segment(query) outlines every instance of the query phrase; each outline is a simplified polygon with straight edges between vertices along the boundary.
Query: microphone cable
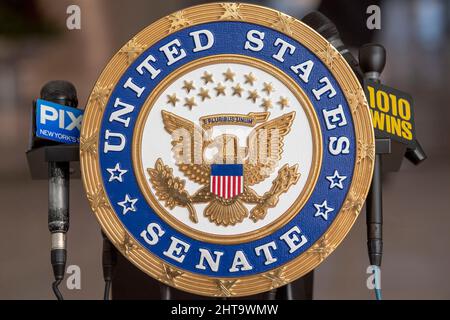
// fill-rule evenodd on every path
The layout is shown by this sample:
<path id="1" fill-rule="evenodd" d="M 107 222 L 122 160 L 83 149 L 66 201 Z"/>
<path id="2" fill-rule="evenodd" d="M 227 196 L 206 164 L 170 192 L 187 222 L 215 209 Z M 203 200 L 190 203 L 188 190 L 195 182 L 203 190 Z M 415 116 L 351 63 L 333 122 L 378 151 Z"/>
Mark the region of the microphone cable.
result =
<path id="1" fill-rule="evenodd" d="M 107 281 L 105 281 L 104 295 L 103 300 L 108 301 L 106 300 L 110 300 L 110 296 L 111 286 L 112 282 L 109 280 Z"/>
<path id="2" fill-rule="evenodd" d="M 59 284 L 63 281 L 61 280 L 55 280 L 52 284 L 52 289 L 54 293 L 55 297 L 56 295 L 57 300 L 61 301 L 64 300 L 64 299 L 58 287 L 59 287 Z"/>
<path id="3" fill-rule="evenodd" d="M 375 288 L 375 290 L 374 288 L 376 300 L 381 301 L 382 299 L 381 287 L 380 289 Z"/>

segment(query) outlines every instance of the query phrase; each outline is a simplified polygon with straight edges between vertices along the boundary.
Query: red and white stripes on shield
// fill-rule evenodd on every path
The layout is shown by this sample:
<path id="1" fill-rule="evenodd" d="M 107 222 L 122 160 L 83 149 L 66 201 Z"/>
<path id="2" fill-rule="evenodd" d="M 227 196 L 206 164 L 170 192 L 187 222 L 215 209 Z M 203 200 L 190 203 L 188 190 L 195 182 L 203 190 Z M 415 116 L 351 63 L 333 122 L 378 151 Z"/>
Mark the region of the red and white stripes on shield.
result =
<path id="1" fill-rule="evenodd" d="M 234 197 L 242 193 L 243 189 L 243 176 L 211 176 L 211 192 L 222 198 L 229 199 Z"/>

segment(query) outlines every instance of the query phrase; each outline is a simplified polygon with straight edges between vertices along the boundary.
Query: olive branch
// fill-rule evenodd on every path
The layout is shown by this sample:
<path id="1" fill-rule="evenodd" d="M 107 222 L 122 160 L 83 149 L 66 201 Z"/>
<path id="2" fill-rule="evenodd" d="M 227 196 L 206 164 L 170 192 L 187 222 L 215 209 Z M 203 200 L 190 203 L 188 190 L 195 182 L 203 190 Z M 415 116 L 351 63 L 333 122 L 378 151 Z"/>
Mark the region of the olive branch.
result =
<path id="1" fill-rule="evenodd" d="M 155 168 L 147 168 L 151 183 L 156 191 L 156 195 L 160 201 L 164 201 L 166 207 L 173 209 L 177 206 L 188 208 L 190 220 L 197 224 L 198 218 L 195 209 L 192 205 L 190 194 L 185 189 L 185 180 L 173 176 L 173 169 L 164 164 L 160 157 L 158 158 L 155 164 Z"/>
<path id="2" fill-rule="evenodd" d="M 259 199 L 258 203 L 250 212 L 250 218 L 255 222 L 264 218 L 267 214 L 267 209 L 275 207 L 279 200 L 279 196 L 283 193 L 287 192 L 292 185 L 296 184 L 301 175 L 298 172 L 298 164 L 290 167 L 286 164 L 278 171 L 278 175 L 272 183 L 271 189 L 267 192 Z"/>

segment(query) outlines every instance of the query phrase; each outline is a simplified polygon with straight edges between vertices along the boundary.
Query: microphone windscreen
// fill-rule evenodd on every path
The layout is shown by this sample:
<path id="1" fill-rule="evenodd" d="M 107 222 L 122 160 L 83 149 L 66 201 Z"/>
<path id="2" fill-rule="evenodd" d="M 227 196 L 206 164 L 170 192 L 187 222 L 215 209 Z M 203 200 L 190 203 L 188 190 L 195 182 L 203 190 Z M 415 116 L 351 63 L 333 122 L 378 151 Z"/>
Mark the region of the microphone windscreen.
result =
<path id="1" fill-rule="evenodd" d="M 51 81 L 45 84 L 42 88 L 40 94 L 41 99 L 73 107 L 77 107 L 78 104 L 76 88 L 73 84 L 67 81 L 59 80 L 54 80 L 56 81 Z"/>
<path id="2" fill-rule="evenodd" d="M 360 67 L 364 73 L 370 72 L 374 72 L 381 73 L 385 67 L 386 61 L 386 51 L 383 46 L 378 44 L 370 43 L 371 44 L 366 44 L 362 46 L 359 50 L 359 63 Z"/>

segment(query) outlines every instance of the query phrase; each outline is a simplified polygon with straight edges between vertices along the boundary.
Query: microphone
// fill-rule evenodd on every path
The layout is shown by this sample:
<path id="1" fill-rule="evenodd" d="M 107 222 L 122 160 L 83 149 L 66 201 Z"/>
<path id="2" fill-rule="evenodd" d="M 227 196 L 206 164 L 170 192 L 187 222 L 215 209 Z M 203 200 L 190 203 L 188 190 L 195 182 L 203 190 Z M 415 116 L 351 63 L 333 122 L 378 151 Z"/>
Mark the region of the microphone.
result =
<path id="1" fill-rule="evenodd" d="M 369 43 L 362 46 L 359 50 L 359 64 L 360 68 L 364 73 L 365 77 L 376 82 L 380 82 L 380 77 L 383 70 L 386 64 L 386 52 L 385 48 L 381 45 L 373 43 Z"/>
<path id="2" fill-rule="evenodd" d="M 67 81 L 61 80 L 54 80 L 56 81 L 51 81 L 44 85 L 41 90 L 40 95 L 41 99 L 53 102 L 67 106 L 77 108 L 78 104 L 77 93 L 75 88 L 73 84 Z"/>
<path id="3" fill-rule="evenodd" d="M 321 35 L 336 48 L 339 52 L 345 59 L 357 77 L 361 81 L 363 78 L 363 74 L 360 69 L 358 62 L 341 40 L 339 32 L 335 24 L 327 17 L 318 11 L 314 11 L 303 17 L 302 22 L 303 22 L 312 28 Z"/>
<path id="4" fill-rule="evenodd" d="M 367 227 L 367 241 L 369 257 L 371 265 L 381 266 L 383 245 L 382 234 L 383 215 L 382 212 L 382 194 L 381 163 L 382 159 L 381 154 L 376 153 L 374 167 L 374 172 L 370 191 L 367 198 L 367 217 L 366 221 Z M 386 51 L 384 47 L 378 44 L 366 44 L 359 49 L 359 60 L 360 66 L 364 73 L 364 77 L 373 81 L 380 82 L 380 76 L 386 64 Z"/>
<path id="5" fill-rule="evenodd" d="M 64 277 L 67 256 L 66 245 L 66 234 L 69 228 L 69 198 L 70 162 L 52 162 L 48 163 L 49 192 L 48 215 L 48 227 L 51 234 L 51 260 L 55 281 L 52 286 L 54 292 L 59 301 L 64 299 L 59 291 L 58 287 Z M 72 107 L 77 107 L 78 103 L 76 89 L 71 83 L 64 81 L 50 81 L 41 90 L 40 97 L 44 100 Z"/>

